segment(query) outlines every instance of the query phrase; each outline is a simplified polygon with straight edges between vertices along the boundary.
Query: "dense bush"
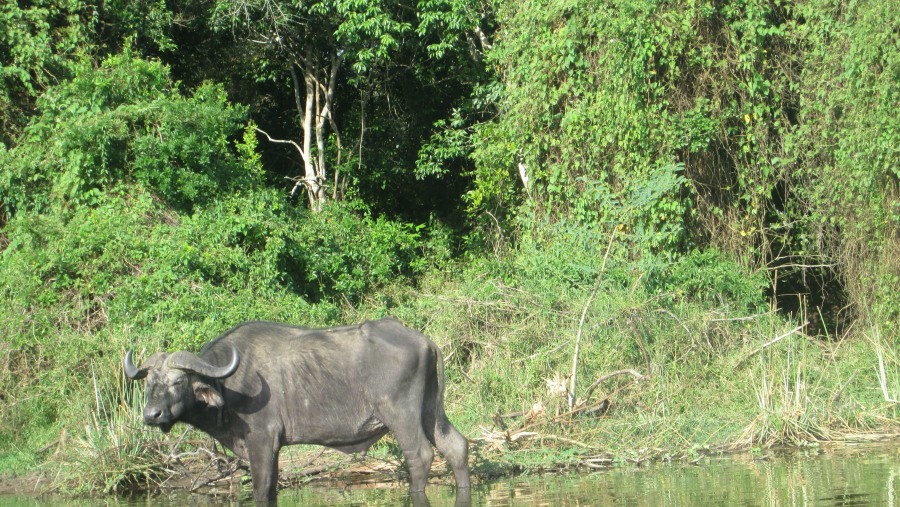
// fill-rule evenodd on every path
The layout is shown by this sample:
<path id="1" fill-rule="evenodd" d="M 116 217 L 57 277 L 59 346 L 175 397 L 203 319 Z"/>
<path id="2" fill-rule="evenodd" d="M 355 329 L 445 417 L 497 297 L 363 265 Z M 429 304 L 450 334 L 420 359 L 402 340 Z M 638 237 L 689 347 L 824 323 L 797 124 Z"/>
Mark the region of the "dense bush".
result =
<path id="1" fill-rule="evenodd" d="M 8 146 L 14 143 L 33 113 L 34 102 L 48 86 L 71 77 L 75 67 L 88 61 L 88 54 L 84 49 L 88 46 L 92 29 L 91 8 L 80 0 L 67 0 L 61 1 L 39 0 L 27 3 L 5 2 L 0 6 L 0 23 L 4 28 L 0 33 L 0 146 Z"/>
<path id="2" fill-rule="evenodd" d="M 245 107 L 229 105 L 222 86 L 207 84 L 200 87 L 189 97 L 183 96 L 163 65 L 124 54 L 107 59 L 99 68 L 82 68 L 74 79 L 51 88 L 38 101 L 39 114 L 30 122 L 23 137 L 15 147 L 0 154 L 0 163 L 6 167 L 0 185 L 1 202 L 10 216 L 22 211 L 45 209 L 53 203 L 59 205 L 96 203 L 105 188 L 118 184 L 142 184 L 176 209 L 189 210 L 193 204 L 202 202 L 220 192 L 229 192 L 259 183 L 259 174 L 247 167 L 229 150 L 229 137 L 239 132 L 246 116 Z"/>
<path id="3" fill-rule="evenodd" d="M 851 3 L 823 0 L 799 3 L 796 10 L 798 19 L 804 22 L 797 27 L 798 45 L 805 56 L 798 87 L 798 127 L 786 140 L 795 158 L 795 206 L 808 213 L 807 225 L 797 232 L 800 254 L 839 264 L 838 271 L 856 315 L 871 324 L 880 323 L 895 331 L 900 323 L 900 212 L 900 125 L 895 115 L 900 102 L 900 7 L 895 3 Z"/>
<path id="4" fill-rule="evenodd" d="M 774 297 L 807 292 L 810 305 L 828 313 L 849 304 L 857 316 L 894 327 L 899 306 L 894 289 L 898 279 L 898 184 L 897 123 L 892 114 L 899 104 L 897 6 L 826 0 L 783 2 L 764 0 L 658 2 L 634 0 L 605 4 L 581 0 L 560 1 L 498 4 L 500 31 L 489 60 L 498 70 L 496 87 L 487 89 L 500 111 L 496 121 L 475 128 L 472 143 L 476 182 L 470 195 L 477 211 L 488 210 L 498 217 L 516 210 L 526 231 L 539 230 L 547 220 L 606 226 L 617 223 L 644 233 L 634 237 L 634 257 L 644 252 L 673 258 L 710 247 L 742 264 L 734 273 L 766 273 Z M 660 169 L 678 167 L 676 184 L 661 184 Z M 636 200 L 647 188 L 665 188 L 637 206 Z M 525 197 L 521 208 L 510 194 Z"/>
<path id="5" fill-rule="evenodd" d="M 723 313 L 752 314 L 767 310 L 766 288 L 769 284 L 764 272 L 751 273 L 730 258 L 712 249 L 702 251 L 694 251 L 684 256 L 661 272 L 651 275 L 648 285 L 671 298 L 673 302 L 682 301 L 717 306 Z"/>

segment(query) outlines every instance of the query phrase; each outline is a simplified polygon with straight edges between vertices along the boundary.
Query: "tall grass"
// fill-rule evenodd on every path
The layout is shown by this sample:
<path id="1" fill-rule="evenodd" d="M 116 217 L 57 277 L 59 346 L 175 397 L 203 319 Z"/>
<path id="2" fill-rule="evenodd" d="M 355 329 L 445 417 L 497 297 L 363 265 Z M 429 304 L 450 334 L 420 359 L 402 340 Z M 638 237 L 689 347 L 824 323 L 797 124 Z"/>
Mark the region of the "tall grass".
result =
<path id="1" fill-rule="evenodd" d="M 165 455 L 159 435 L 146 428 L 141 419 L 143 400 L 141 395 L 125 377 L 117 361 L 113 366 L 109 360 L 91 365 L 94 402 L 85 415 L 85 421 L 83 429 L 64 450 L 61 457 L 61 486 L 79 494 L 115 493 L 120 494 L 140 490 L 154 489 L 165 474 L 162 464 Z"/>
<path id="2" fill-rule="evenodd" d="M 864 375 L 878 365 L 876 352 L 897 349 L 855 337 L 818 337 L 805 334 L 806 326 L 770 310 L 752 275 L 742 275 L 738 266 L 704 256 L 655 274 L 614 252 L 609 269 L 597 282 L 603 255 L 560 246 L 553 239 L 531 249 L 526 246 L 514 256 L 467 265 L 462 272 L 424 280 L 415 290 L 395 293 L 393 309 L 373 300 L 355 310 L 365 317 L 392 312 L 436 339 L 448 358 L 448 410 L 491 461 L 528 466 L 535 461 L 584 462 L 602 455 L 611 460 L 640 460 L 721 450 L 818 443 L 862 432 L 900 432 L 895 410 L 874 395 L 880 385 L 876 375 Z M 897 356 L 883 352 L 887 382 L 896 382 Z M 573 360 L 577 374 L 574 404 L 569 404 Z M 682 287 L 695 287 L 708 293 L 686 293 Z M 587 387 L 600 380 L 587 400 Z M 682 284 L 679 277 L 693 277 L 690 283 Z M 579 332 L 581 336 L 577 361 L 575 355 Z M 636 373 L 608 376 L 622 370 Z"/>
<path id="3" fill-rule="evenodd" d="M 758 381 L 754 384 L 757 401 L 758 413 L 735 442 L 737 446 L 751 447 L 755 446 L 798 445 L 832 439 L 834 435 L 829 424 L 836 421 L 824 412 L 826 408 L 820 403 L 829 397 L 826 389 L 809 377 L 816 375 L 817 354 L 811 353 L 805 343 L 797 344 L 790 341 L 782 345 L 786 351 L 774 350 L 760 350 L 761 356 L 755 371 Z"/>

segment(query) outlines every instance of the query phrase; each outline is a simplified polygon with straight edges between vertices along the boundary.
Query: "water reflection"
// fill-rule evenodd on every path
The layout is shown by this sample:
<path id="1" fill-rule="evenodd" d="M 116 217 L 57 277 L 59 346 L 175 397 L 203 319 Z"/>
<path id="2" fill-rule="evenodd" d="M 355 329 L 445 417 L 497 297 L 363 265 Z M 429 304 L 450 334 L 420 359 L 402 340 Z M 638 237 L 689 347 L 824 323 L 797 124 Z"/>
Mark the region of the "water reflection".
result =
<path id="1" fill-rule="evenodd" d="M 283 490 L 279 496 L 279 506 L 406 506 L 410 507 L 523 506 L 577 507 L 586 506 L 738 506 L 783 507 L 877 506 L 900 507 L 900 445 L 891 447 L 850 446 L 796 453 L 773 453 L 706 459 L 698 465 L 679 464 L 616 468 L 586 475 L 523 477 L 482 484 L 473 489 L 470 496 L 457 496 L 453 487 L 431 484 L 426 497 L 410 496 L 404 487 L 327 487 L 319 485 Z M 228 498 L 178 494 L 154 498 L 76 502 L 76 505 L 100 505 L 161 507 L 189 505 L 253 505 Z M 0 506 L 70 505 L 74 502 L 0 497 Z"/>
<path id="2" fill-rule="evenodd" d="M 900 507 L 894 485 L 900 475 L 900 448 L 845 447 L 788 454 L 770 454 L 706 460 L 699 465 L 656 465 L 639 468 L 615 469 L 587 476 L 569 477 L 552 477 L 512 480 L 489 485 L 472 504 L 492 506 L 541 505 L 557 507 L 597 505 L 658 506 L 768 506 L 775 507 L 875 506 Z"/>

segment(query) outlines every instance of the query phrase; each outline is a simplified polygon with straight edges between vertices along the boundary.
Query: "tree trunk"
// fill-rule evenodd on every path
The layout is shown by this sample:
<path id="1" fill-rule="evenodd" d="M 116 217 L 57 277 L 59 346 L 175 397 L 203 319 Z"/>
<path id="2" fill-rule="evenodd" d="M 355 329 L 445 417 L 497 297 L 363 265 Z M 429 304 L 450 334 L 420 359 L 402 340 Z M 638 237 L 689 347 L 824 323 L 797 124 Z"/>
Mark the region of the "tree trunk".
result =
<path id="1" fill-rule="evenodd" d="M 333 102 L 337 80 L 337 75 L 341 66 L 343 59 L 337 52 L 333 52 L 330 60 L 331 66 L 327 73 L 322 74 L 327 78 L 323 87 L 320 83 L 319 90 L 323 94 L 324 104 L 321 110 L 317 127 L 323 134 L 319 137 L 321 148 L 323 169 L 321 173 L 323 181 L 325 181 L 326 173 L 324 169 L 324 164 L 325 140 L 327 136 L 325 134 L 326 123 L 331 126 L 332 130 L 335 135 L 335 139 L 337 151 L 334 172 L 334 187 L 332 197 L 333 199 L 337 197 L 338 174 L 342 153 L 342 145 L 340 132 L 333 118 Z"/>
<path id="2" fill-rule="evenodd" d="M 272 140 L 278 142 L 289 142 L 298 148 L 303 162 L 304 172 L 303 177 L 291 178 L 296 182 L 290 194 L 293 195 L 301 185 L 306 189 L 311 209 L 318 212 L 321 208 L 316 197 L 317 193 L 315 187 L 316 182 L 315 165 L 312 159 L 311 148 L 311 141 L 313 133 L 312 122 L 314 99 L 314 89 L 309 86 L 309 78 L 307 70 L 308 60 L 301 64 L 304 71 L 305 101 L 302 96 L 300 82 L 296 69 L 300 64 L 296 62 L 290 67 L 290 71 L 293 83 L 295 103 L 298 113 L 301 118 L 302 140 L 302 146 L 290 141 L 282 141 Z"/>
<path id="3" fill-rule="evenodd" d="M 326 159 L 326 126 L 328 110 L 327 100 L 323 97 L 321 80 L 319 78 L 319 65 L 314 66 L 312 78 L 315 97 L 315 109 L 316 113 L 315 126 L 316 147 L 317 151 L 316 164 L 316 176 L 320 184 L 325 184 L 327 172 Z M 318 197 L 322 201 L 324 202 L 325 194 L 322 188 Z"/>
<path id="4" fill-rule="evenodd" d="M 321 173 L 324 169 L 324 153 L 318 141 L 320 133 L 317 124 L 314 132 L 313 119 L 316 114 L 318 93 L 316 84 L 317 60 L 313 58 L 312 50 L 308 50 L 304 70 L 304 79 L 306 90 L 306 98 L 303 119 L 303 140 L 304 150 L 307 154 L 305 161 L 305 184 L 308 193 L 311 209 L 316 212 L 321 211 L 324 201 L 324 193 L 322 189 L 322 182 Z M 313 159 L 311 151 L 313 134 L 317 136 L 317 161 Z"/>
<path id="5" fill-rule="evenodd" d="M 336 52 L 331 56 L 328 68 L 322 69 L 319 58 L 308 48 L 304 60 L 296 61 L 291 67 L 296 107 L 301 120 L 302 138 L 302 146 L 297 146 L 303 160 L 305 175 L 301 178 L 292 178 L 296 183 L 292 195 L 301 184 L 307 191 L 310 207 L 314 211 L 321 211 L 327 197 L 326 188 L 328 162 L 327 156 L 328 125 L 334 130 L 338 151 L 336 163 L 340 163 L 342 146 L 339 132 L 332 116 L 334 95 L 337 82 L 337 77 L 343 58 Z M 298 67 L 302 69 L 303 75 L 302 84 L 297 72 Z M 337 185 L 338 175 L 335 169 L 335 185 Z M 316 153 L 312 153 L 314 141 Z M 335 187 L 334 197 L 338 192 Z"/>

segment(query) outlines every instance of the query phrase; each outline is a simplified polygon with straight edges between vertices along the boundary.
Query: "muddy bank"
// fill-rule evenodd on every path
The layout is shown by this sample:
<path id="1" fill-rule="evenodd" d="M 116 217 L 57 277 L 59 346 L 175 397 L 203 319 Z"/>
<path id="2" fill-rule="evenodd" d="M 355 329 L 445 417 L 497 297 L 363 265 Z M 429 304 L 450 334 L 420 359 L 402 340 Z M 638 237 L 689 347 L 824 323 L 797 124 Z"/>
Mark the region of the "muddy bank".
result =
<path id="1" fill-rule="evenodd" d="M 242 497 L 250 494 L 250 476 L 248 462 L 201 447 L 197 451 L 170 456 L 154 471 L 153 475 L 127 478 L 117 485 L 108 494 L 127 497 L 158 494 L 191 493 L 216 497 Z M 344 488 L 406 488 L 407 473 L 401 461 L 367 456 L 349 456 L 333 450 L 288 452 L 280 461 L 279 488 L 283 489 L 304 486 Z M 0 497 L 66 497 L 77 496 L 77 486 L 58 482 L 40 472 L 33 472 L 18 476 L 0 476 Z M 453 479 L 443 460 L 436 459 L 429 484 L 453 484 Z"/>

